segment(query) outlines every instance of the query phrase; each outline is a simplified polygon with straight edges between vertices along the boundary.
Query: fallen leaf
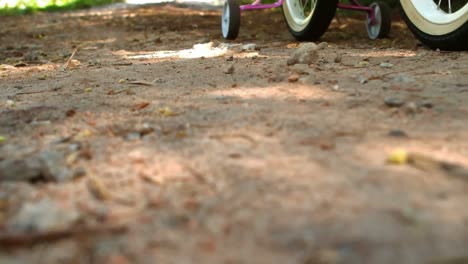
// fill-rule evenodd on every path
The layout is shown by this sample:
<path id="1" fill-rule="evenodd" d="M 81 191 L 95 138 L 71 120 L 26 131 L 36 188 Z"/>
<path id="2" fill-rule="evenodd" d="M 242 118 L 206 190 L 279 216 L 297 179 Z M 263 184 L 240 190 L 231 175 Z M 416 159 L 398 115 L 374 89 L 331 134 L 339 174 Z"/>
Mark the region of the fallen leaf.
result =
<path id="1" fill-rule="evenodd" d="M 81 62 L 75 59 L 73 59 L 69 62 L 68 67 L 69 68 L 75 68 L 80 66 L 81 64 Z"/>
<path id="2" fill-rule="evenodd" d="M 112 196 L 109 190 L 105 187 L 103 183 L 95 177 L 94 176 L 88 178 L 87 187 L 91 194 L 96 198 L 100 200 L 110 200 Z"/>
<path id="3" fill-rule="evenodd" d="M 153 176 L 151 176 L 146 173 L 142 173 L 138 175 L 144 180 L 144 181 L 155 184 L 160 184 L 162 183 L 162 179 L 159 177 L 157 178 Z"/>
<path id="4" fill-rule="evenodd" d="M 368 67 L 369 66 L 369 62 L 365 61 L 362 61 L 358 63 L 357 66 L 358 67 Z"/>
<path id="5" fill-rule="evenodd" d="M 78 133 L 75 137 L 75 139 L 80 140 L 78 139 L 82 139 L 92 136 L 92 134 L 93 134 L 91 130 L 87 129 L 84 130 Z"/>
<path id="6" fill-rule="evenodd" d="M 67 110 L 65 114 L 66 114 L 67 117 L 71 117 L 75 115 L 76 113 L 77 112 L 73 109 L 68 109 L 70 110 Z"/>
<path id="7" fill-rule="evenodd" d="M 66 163 L 67 165 L 71 165 L 75 163 L 78 159 L 79 155 L 79 152 L 74 152 L 70 154 L 66 157 Z"/>
<path id="8" fill-rule="evenodd" d="M 4 143 L 6 141 L 6 137 L 2 136 L 0 136 L 0 143 Z"/>
<path id="9" fill-rule="evenodd" d="M 134 111 L 143 109 L 150 105 L 150 102 L 141 102 L 133 106 L 131 110 Z"/>
<path id="10" fill-rule="evenodd" d="M 84 89 L 84 92 L 91 92 L 92 90 L 92 88 L 90 87 L 88 87 Z"/>
<path id="11" fill-rule="evenodd" d="M 159 108 L 158 112 L 163 116 L 173 116 L 178 115 L 172 111 L 169 107 L 162 107 L 164 108 Z"/>
<path id="12" fill-rule="evenodd" d="M 397 149 L 390 153 L 390 154 L 387 158 L 387 162 L 391 164 L 401 165 L 402 164 L 407 164 L 408 162 L 408 152 L 404 149 Z"/>
<path id="13" fill-rule="evenodd" d="M 187 133 L 184 131 L 178 131 L 176 134 L 176 138 L 180 138 L 179 139 L 187 137 Z"/>

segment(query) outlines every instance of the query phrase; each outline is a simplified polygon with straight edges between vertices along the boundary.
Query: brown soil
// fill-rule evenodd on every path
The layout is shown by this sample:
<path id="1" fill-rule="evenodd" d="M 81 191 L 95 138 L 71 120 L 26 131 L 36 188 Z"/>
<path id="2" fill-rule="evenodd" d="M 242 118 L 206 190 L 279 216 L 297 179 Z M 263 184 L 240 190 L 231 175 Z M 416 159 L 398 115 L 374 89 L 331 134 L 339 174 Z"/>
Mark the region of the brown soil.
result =
<path id="1" fill-rule="evenodd" d="M 443 161 L 468 167 L 468 54 L 433 51 L 420 46 L 400 20 L 395 20 L 390 38 L 376 41 L 368 40 L 362 20 L 339 15 L 323 38 L 330 45 L 321 51 L 319 61 L 309 67 L 287 66 L 286 61 L 299 44 L 290 35 L 280 12 L 253 12 L 244 14 L 240 36 L 234 43 L 255 43 L 258 50 L 210 56 L 215 49 L 197 49 L 208 52 L 200 55 L 192 45 L 212 41 L 214 48 L 224 41 L 219 30 L 220 11 L 171 5 L 121 9 L 100 9 L 60 14 L 42 14 L 2 18 L 0 33 L 0 136 L 5 137 L 0 147 L 0 161 L 48 150 L 61 153 L 66 158 L 63 166 L 77 174 L 76 179 L 59 183 L 16 181 L 0 181 L 0 249 L 0 263 L 304 263 L 456 263 L 468 263 L 468 183 L 466 173 L 454 173 Z M 33 204 L 44 199 L 55 201 L 65 210 L 77 210 L 78 220 L 44 230 L 13 230 L 15 218 L 25 203 Z M 421 163 L 391 165 L 385 161 L 396 147 L 428 157 Z M 390 107 L 383 102 L 391 99 L 403 101 L 403 106 Z M 225 68 L 232 65 L 235 71 L 226 75 Z M 390 68 L 382 67 L 380 63 L 391 63 Z M 76 47 L 72 60 L 65 66 Z"/>

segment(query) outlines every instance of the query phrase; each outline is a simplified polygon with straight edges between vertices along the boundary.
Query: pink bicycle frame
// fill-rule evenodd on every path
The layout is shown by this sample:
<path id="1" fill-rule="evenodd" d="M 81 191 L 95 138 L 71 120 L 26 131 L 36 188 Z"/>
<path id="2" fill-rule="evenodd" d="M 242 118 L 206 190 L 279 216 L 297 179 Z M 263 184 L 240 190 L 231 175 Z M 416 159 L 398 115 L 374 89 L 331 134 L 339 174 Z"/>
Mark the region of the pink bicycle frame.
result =
<path id="1" fill-rule="evenodd" d="M 368 13 L 371 25 L 372 25 L 376 23 L 375 18 L 375 12 L 373 8 L 361 5 L 358 1 L 359 0 L 350 0 L 351 4 L 347 4 L 339 3 L 337 4 L 337 8 L 341 9 L 359 11 L 363 11 Z M 262 0 L 255 0 L 252 4 L 240 6 L 240 10 L 243 11 L 251 10 L 262 9 L 276 8 L 282 6 L 284 0 L 278 0 L 277 2 L 270 4 L 262 4 Z"/>

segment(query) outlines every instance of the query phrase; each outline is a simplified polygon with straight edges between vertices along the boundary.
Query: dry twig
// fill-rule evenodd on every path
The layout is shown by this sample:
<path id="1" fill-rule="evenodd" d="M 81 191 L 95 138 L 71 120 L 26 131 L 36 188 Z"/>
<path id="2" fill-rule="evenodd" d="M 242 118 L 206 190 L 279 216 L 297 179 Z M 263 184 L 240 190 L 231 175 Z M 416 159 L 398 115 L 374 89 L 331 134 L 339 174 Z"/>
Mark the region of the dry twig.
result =
<path id="1" fill-rule="evenodd" d="M 69 65 L 75 55 L 77 51 L 78 47 L 75 47 L 75 48 L 71 55 L 63 67 L 64 71 L 65 70 L 69 67 Z"/>

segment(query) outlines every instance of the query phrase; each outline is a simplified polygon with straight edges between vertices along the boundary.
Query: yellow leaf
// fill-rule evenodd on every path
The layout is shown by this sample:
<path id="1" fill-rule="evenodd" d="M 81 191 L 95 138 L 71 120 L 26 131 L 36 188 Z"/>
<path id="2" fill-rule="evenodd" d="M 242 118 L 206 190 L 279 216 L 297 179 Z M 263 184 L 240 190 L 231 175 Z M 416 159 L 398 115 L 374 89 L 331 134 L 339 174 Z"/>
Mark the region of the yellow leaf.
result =
<path id="1" fill-rule="evenodd" d="M 71 165 L 75 163 L 77 161 L 79 154 L 79 152 L 74 152 L 70 154 L 66 157 L 66 163 L 67 165 Z"/>
<path id="2" fill-rule="evenodd" d="M 0 136 L 0 143 L 2 143 L 6 141 L 6 137 L 2 136 Z"/>
<path id="3" fill-rule="evenodd" d="M 359 62 L 357 66 L 360 67 L 368 67 L 369 66 L 369 62 L 365 61 L 360 61 L 362 62 Z"/>
<path id="4" fill-rule="evenodd" d="M 187 134 L 185 131 L 178 131 L 176 134 L 176 138 L 180 138 L 178 139 L 184 138 L 188 135 Z"/>
<path id="5" fill-rule="evenodd" d="M 144 180 L 151 183 L 156 184 L 161 184 L 163 182 L 161 178 L 151 176 L 145 173 L 141 174 L 140 173 L 140 177 Z"/>
<path id="6" fill-rule="evenodd" d="M 112 196 L 110 192 L 100 180 L 93 176 L 88 179 L 87 185 L 90 192 L 94 197 L 100 200 L 107 200 L 111 199 L 111 195 Z"/>
<path id="7" fill-rule="evenodd" d="M 81 139 L 86 138 L 92 136 L 93 132 L 88 129 L 86 129 L 78 133 L 75 137 L 77 139 Z"/>
<path id="8" fill-rule="evenodd" d="M 174 116 L 177 114 L 175 113 L 168 107 L 163 107 L 165 108 L 159 108 L 159 114 L 163 115 L 164 116 Z"/>
<path id="9" fill-rule="evenodd" d="M 83 90 L 86 92 L 91 92 L 92 90 L 92 88 L 90 87 L 88 87 Z"/>
<path id="10" fill-rule="evenodd" d="M 69 62 L 68 67 L 71 68 L 75 68 L 81 66 L 81 62 L 79 60 L 73 59 Z"/>
<path id="11" fill-rule="evenodd" d="M 390 153 L 390 154 L 387 159 L 387 162 L 391 164 L 394 164 L 399 165 L 408 163 L 408 153 L 406 150 L 402 149 L 397 149 Z"/>

